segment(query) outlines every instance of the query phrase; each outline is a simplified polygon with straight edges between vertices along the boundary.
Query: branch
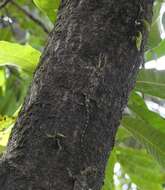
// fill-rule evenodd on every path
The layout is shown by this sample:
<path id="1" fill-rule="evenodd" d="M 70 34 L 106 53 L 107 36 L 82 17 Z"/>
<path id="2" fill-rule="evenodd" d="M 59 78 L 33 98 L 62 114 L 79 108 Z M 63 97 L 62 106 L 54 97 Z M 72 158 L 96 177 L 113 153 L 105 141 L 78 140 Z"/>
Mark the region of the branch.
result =
<path id="1" fill-rule="evenodd" d="M 13 5 L 22 12 L 34 22 L 38 24 L 46 33 L 47 33 L 51 32 L 49 30 L 42 21 L 37 18 L 31 13 L 24 8 L 20 6 L 20 5 L 13 1 L 11 1 L 12 5 Z"/>
<path id="2" fill-rule="evenodd" d="M 11 2 L 11 0 L 4 0 L 0 5 L 0 9 L 4 8 L 7 4 Z"/>

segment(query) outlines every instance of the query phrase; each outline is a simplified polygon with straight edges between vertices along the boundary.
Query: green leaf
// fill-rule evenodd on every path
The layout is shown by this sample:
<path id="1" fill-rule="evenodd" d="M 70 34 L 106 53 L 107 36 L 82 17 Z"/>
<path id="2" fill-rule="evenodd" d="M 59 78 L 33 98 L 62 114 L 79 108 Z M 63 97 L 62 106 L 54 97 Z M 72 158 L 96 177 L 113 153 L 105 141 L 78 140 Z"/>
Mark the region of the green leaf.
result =
<path id="1" fill-rule="evenodd" d="M 36 67 L 37 63 L 38 65 L 40 54 L 40 52 L 28 45 L 21 45 L 14 43 L 12 43 L 4 41 L 0 41 L 0 65 L 12 65 L 16 66 L 25 71 L 29 73 L 32 73 Z"/>
<path id="2" fill-rule="evenodd" d="M 138 32 L 138 35 L 136 37 L 136 46 L 138 50 L 139 51 L 140 51 L 142 42 L 142 33 L 140 32 Z"/>
<path id="3" fill-rule="evenodd" d="M 60 4 L 60 0 L 54 0 L 52 3 L 52 0 L 33 0 L 36 6 L 42 11 L 47 14 L 47 15 L 50 19 L 53 23 L 55 21 L 58 10 Z"/>
<path id="4" fill-rule="evenodd" d="M 17 119 L 15 117 L 5 116 L 0 116 L 0 132 L 4 130 L 10 126 L 15 123 L 15 119 Z"/>
<path id="5" fill-rule="evenodd" d="M 142 20 L 142 21 L 144 28 L 145 26 L 146 31 L 150 32 L 151 28 L 150 23 L 145 19 Z"/>
<path id="6" fill-rule="evenodd" d="M 160 11 L 162 6 L 163 0 L 157 0 L 154 2 L 153 11 L 152 24 L 154 24 L 157 20 L 158 18 L 159 20 L 160 15 Z"/>
<path id="7" fill-rule="evenodd" d="M 113 179 L 114 173 L 114 167 L 116 160 L 116 158 L 114 150 L 112 151 L 107 164 L 105 172 L 104 187 L 103 185 L 102 190 L 114 190 L 114 183 Z"/>
<path id="8" fill-rule="evenodd" d="M 19 72 L 13 67 L 9 66 L 6 68 L 8 75 L 6 78 L 5 85 L 5 91 L 1 97 L 0 95 L 0 114 L 3 115 L 13 115 L 18 108 L 22 103 L 27 91 L 27 87 L 29 86 L 29 82 L 31 81 L 31 77 L 23 71 Z"/>
<path id="9" fill-rule="evenodd" d="M 0 69 L 0 87 L 4 86 L 5 82 L 5 80 L 6 76 L 5 78 L 5 73 L 3 69 Z"/>
<path id="10" fill-rule="evenodd" d="M 10 27 L 6 27 L 8 28 L 1 28 L 0 31 L 0 40 L 11 40 L 12 37 Z"/>
<path id="11" fill-rule="evenodd" d="M 162 40 L 159 44 L 159 45 L 152 49 L 147 51 L 145 54 L 145 59 L 146 61 L 155 60 L 165 55 L 165 50 L 164 52 L 165 48 L 165 40 Z"/>
<path id="12" fill-rule="evenodd" d="M 0 144 L 0 157 L 1 155 L 4 151 L 5 150 L 5 146 L 1 146 Z"/>
<path id="13" fill-rule="evenodd" d="M 165 142 L 164 144 L 163 140 L 165 137 L 165 119 L 156 113 L 149 111 L 142 98 L 138 95 L 134 93 L 132 93 L 129 101 L 128 106 L 131 110 L 133 112 L 131 116 L 126 116 L 128 117 L 123 118 L 123 126 L 134 135 L 135 139 L 138 139 L 155 158 L 156 159 L 163 165 L 161 166 L 165 166 L 165 162 L 163 157 L 165 156 Z"/>
<path id="14" fill-rule="evenodd" d="M 157 97 L 165 99 L 165 72 L 164 70 L 160 71 L 154 69 L 150 69 L 144 70 L 146 69 L 141 69 L 136 82 L 135 90 L 138 91 L 142 92 L 142 93 Z"/>
<path id="15" fill-rule="evenodd" d="M 165 134 L 165 119 L 163 118 L 158 114 L 149 110 L 144 101 L 143 98 L 142 98 L 137 94 L 133 92 L 130 97 L 129 99 L 128 106 L 131 110 L 132 111 L 135 113 L 149 124 L 149 125 Z"/>
<path id="16" fill-rule="evenodd" d="M 0 69 L 0 96 L 4 94 L 5 91 L 5 87 L 6 77 L 4 69 Z"/>
<path id="17" fill-rule="evenodd" d="M 155 48 L 157 45 L 158 47 L 158 45 L 161 41 L 162 40 L 160 34 L 159 23 L 157 22 L 152 26 L 151 27 L 151 32 L 149 34 L 147 47 L 148 45 L 149 49 Z"/>
<path id="18" fill-rule="evenodd" d="M 160 26 L 160 11 L 162 4 L 162 3 L 157 1 L 157 2 L 154 3 L 154 8 L 153 13 L 154 13 L 152 22 L 151 27 L 151 28 L 148 39 L 148 44 L 147 44 L 150 50 L 151 49 L 155 47 L 161 42 L 161 38 L 160 33 L 161 35 Z"/>
<path id="19" fill-rule="evenodd" d="M 147 122 L 139 116 L 138 115 L 135 115 L 131 116 L 125 116 L 122 121 L 122 126 L 124 126 L 135 138 L 136 139 L 140 141 L 143 146 L 145 146 L 148 152 L 165 168 L 165 143 L 164 138 L 165 140 L 165 134 L 163 133 L 159 130 L 153 127 Z"/>
<path id="20" fill-rule="evenodd" d="M 116 144 L 125 142 L 125 141 L 131 137 L 133 136 L 123 127 L 121 126 L 120 125 L 116 135 L 116 141 L 115 139 Z"/>
<path id="21" fill-rule="evenodd" d="M 11 128 L 6 129 L 4 132 L 0 132 L 0 146 L 6 147 L 5 146 L 7 145 L 9 137 L 11 132 Z"/>
<path id="22" fill-rule="evenodd" d="M 138 189 L 145 190 L 163 190 L 162 185 L 164 182 L 164 173 L 162 172 L 160 167 L 152 157 L 143 151 L 141 150 L 134 149 L 121 147 L 118 147 L 115 149 L 117 160 L 121 165 L 124 170 L 135 184 L 138 186 Z"/>

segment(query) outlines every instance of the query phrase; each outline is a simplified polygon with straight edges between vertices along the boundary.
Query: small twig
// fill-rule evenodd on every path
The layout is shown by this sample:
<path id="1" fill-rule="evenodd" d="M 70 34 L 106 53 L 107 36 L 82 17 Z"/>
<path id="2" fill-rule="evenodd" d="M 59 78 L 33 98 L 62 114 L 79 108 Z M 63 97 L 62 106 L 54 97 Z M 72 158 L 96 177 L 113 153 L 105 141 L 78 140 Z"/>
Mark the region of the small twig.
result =
<path id="1" fill-rule="evenodd" d="M 20 6 L 20 5 L 13 1 L 11 1 L 12 5 L 13 5 L 22 12 L 34 22 L 38 24 L 46 33 L 49 33 L 50 32 L 48 28 L 46 27 L 42 21 L 37 18 L 31 13 L 24 8 Z"/>
<path id="2" fill-rule="evenodd" d="M 7 4 L 11 2 L 11 0 L 4 0 L 0 5 L 0 9 L 4 8 Z"/>

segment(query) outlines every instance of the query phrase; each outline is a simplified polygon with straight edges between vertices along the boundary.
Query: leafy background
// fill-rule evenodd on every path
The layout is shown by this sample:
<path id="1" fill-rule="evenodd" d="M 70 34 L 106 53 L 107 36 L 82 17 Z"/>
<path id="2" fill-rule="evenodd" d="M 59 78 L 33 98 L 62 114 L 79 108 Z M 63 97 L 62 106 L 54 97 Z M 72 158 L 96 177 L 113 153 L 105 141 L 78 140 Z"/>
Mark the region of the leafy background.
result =
<path id="1" fill-rule="evenodd" d="M 146 69 L 147 61 L 153 61 L 157 62 L 161 57 L 165 56 L 165 42 L 163 35 L 165 24 L 165 6 L 162 0 L 156 0 L 154 4 L 154 14 L 145 55 L 146 64 L 141 68 L 137 80 L 136 86 L 130 97 L 128 105 L 124 112 L 124 116 L 118 131 L 115 147 L 108 162 L 105 176 L 104 185 L 102 190 L 165 190 L 165 185 L 165 116 L 159 109 L 155 109 L 154 105 L 162 109 L 165 104 L 165 70 Z M 4 153 L 11 129 L 15 122 L 25 96 L 28 86 L 32 79 L 32 75 L 44 47 L 48 34 L 51 30 L 56 19 L 60 0 L 45 0 L 20 0 L 10 2 L 4 7 L 0 9 L 0 154 Z"/>

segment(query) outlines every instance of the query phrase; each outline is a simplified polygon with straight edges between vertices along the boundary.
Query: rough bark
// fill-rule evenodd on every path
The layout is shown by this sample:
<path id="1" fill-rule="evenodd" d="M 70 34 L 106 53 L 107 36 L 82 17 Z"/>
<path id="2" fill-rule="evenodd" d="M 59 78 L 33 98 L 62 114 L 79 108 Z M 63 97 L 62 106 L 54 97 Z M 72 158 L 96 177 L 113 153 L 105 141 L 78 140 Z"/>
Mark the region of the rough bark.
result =
<path id="1" fill-rule="evenodd" d="M 127 102 L 128 96 L 135 83 L 135 78 L 139 67 L 143 60 L 144 47 L 146 40 L 146 31 L 141 21 L 145 19 L 149 21 L 151 20 L 153 0 L 147 0 L 139 1 L 131 0 L 63 0 L 60 10 L 57 23 L 49 37 L 48 43 L 34 76 L 33 81 L 21 112 L 12 132 L 6 152 L 0 162 L 0 189 L 6 190 L 100 190 L 103 183 L 104 173 L 105 168 L 108 157 L 114 145 L 115 135 L 121 118 L 122 112 Z M 140 51 L 136 48 L 135 37 L 140 30 L 143 35 L 143 40 Z M 141 24 L 137 26 L 139 20 Z"/>

